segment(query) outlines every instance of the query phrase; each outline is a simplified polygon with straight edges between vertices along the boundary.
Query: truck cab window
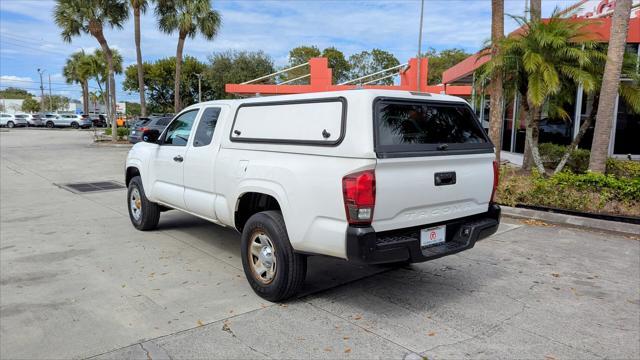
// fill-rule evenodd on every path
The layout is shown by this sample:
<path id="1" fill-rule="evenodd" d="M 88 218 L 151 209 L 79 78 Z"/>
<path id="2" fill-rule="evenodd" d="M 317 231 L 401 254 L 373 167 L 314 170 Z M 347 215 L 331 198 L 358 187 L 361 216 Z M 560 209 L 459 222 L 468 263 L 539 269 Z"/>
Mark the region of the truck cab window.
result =
<path id="1" fill-rule="evenodd" d="M 163 142 L 163 145 L 186 146 L 188 141 L 192 126 L 198 112 L 198 109 L 194 109 L 181 114 L 171 122 L 167 128 Z"/>
<path id="2" fill-rule="evenodd" d="M 195 135 L 194 140 L 194 147 L 199 147 L 208 145 L 211 143 L 214 132 L 216 125 L 221 109 L 217 107 L 210 107 L 205 109 L 198 124 Z"/>

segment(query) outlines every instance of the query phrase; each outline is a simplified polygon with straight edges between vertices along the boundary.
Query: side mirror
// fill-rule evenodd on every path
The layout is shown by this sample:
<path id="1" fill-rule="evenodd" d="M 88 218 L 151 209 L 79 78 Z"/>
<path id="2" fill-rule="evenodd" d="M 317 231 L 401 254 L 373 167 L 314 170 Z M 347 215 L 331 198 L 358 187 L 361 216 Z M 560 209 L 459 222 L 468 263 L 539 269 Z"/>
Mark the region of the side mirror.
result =
<path id="1" fill-rule="evenodd" d="M 153 143 L 157 143 L 158 140 L 161 134 L 159 130 L 153 129 L 149 129 L 151 130 L 145 130 L 142 135 L 142 139 L 144 142 Z"/>

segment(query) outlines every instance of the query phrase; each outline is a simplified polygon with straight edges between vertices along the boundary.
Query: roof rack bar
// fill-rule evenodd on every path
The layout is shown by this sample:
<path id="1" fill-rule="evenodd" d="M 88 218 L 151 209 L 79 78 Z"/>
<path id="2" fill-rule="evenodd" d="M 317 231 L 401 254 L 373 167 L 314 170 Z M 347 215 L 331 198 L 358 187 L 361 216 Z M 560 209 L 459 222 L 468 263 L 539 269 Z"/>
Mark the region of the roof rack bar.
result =
<path id="1" fill-rule="evenodd" d="M 310 75 L 311 74 L 308 74 L 292 79 L 276 84 L 277 85 L 281 85 L 296 81 L 297 80 L 298 80 L 309 77 Z"/>
<path id="2" fill-rule="evenodd" d="M 346 85 L 363 79 L 386 72 L 392 70 L 406 66 L 409 63 L 406 63 L 395 66 L 370 74 L 354 79 L 338 84 L 339 85 Z"/>
<path id="3" fill-rule="evenodd" d="M 361 85 L 368 85 L 372 83 L 374 83 L 381 80 L 397 76 L 399 75 L 397 74 L 393 73 L 395 74 L 391 74 L 378 78 L 375 79 L 364 83 Z"/>
<path id="4" fill-rule="evenodd" d="M 304 62 L 306 63 L 301 64 L 288 68 L 270 74 L 254 79 L 241 83 L 243 85 L 252 83 L 261 80 L 280 74 L 291 70 L 305 66 L 309 64 L 309 62 Z"/>

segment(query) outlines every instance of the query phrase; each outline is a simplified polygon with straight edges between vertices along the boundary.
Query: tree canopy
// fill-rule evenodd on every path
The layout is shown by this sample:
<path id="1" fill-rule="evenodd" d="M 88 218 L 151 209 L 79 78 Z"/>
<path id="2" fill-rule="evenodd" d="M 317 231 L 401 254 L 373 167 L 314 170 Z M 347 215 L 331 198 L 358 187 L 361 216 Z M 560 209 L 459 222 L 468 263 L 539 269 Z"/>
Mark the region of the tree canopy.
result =
<path id="1" fill-rule="evenodd" d="M 462 49 L 455 48 L 438 51 L 433 48 L 430 48 L 422 55 L 428 58 L 428 85 L 439 85 L 442 81 L 442 73 L 446 70 L 457 64 L 471 55 Z"/>
<path id="2" fill-rule="evenodd" d="M 27 99 L 33 97 L 33 94 L 30 93 L 26 90 L 14 87 L 7 87 L 6 89 L 0 90 L 0 98 L 9 99 Z"/>
<path id="3" fill-rule="evenodd" d="M 216 53 L 209 57 L 209 64 L 202 82 L 206 82 L 211 92 L 203 95 L 203 99 L 218 99 L 233 98 L 236 96 L 225 92 L 225 84 L 230 83 L 239 83 L 260 77 L 275 72 L 275 70 L 272 59 L 262 51 L 253 52 L 239 51 L 228 51 L 224 52 Z"/>
<path id="4" fill-rule="evenodd" d="M 364 51 L 351 55 L 349 58 L 350 67 L 349 78 L 354 79 L 380 71 L 400 64 L 397 58 L 389 52 L 379 49 L 374 49 L 371 51 Z M 377 84 L 392 85 L 395 79 L 391 78 L 386 78 L 375 83 Z M 365 80 L 364 82 L 375 80 L 375 76 Z"/>
<path id="5" fill-rule="evenodd" d="M 144 71 L 144 80 L 146 88 L 146 95 L 149 102 L 148 107 L 148 113 L 168 113 L 173 112 L 174 107 L 175 61 L 175 57 L 160 59 L 152 63 L 146 62 L 143 63 Z M 198 98 L 198 86 L 196 74 L 203 73 L 206 67 L 205 64 L 190 56 L 186 56 L 183 61 L 181 74 L 180 89 L 181 103 L 187 106 L 197 102 Z M 137 66 L 134 64 L 127 67 L 125 71 L 125 78 L 123 82 L 123 89 L 127 91 L 138 92 Z M 203 94 L 210 90 L 203 81 Z"/>

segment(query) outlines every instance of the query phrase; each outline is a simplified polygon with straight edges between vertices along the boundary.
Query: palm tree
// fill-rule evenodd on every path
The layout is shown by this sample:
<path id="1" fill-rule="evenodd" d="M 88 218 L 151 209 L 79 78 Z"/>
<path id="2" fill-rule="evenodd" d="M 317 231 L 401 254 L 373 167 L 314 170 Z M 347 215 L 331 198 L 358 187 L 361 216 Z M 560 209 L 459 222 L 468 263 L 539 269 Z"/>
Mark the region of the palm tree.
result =
<path id="1" fill-rule="evenodd" d="M 569 21 L 561 18 L 556 12 L 547 21 L 531 21 L 523 17 L 512 17 L 521 25 L 522 31 L 501 41 L 498 55 L 485 64 L 479 75 L 480 82 L 497 71 L 506 75 L 503 81 L 504 87 L 509 87 L 520 94 L 523 100 L 522 107 L 526 115 L 526 140 L 530 147 L 532 160 L 541 174 L 546 174 L 539 154 L 537 133 L 542 107 L 554 96 L 560 93 L 567 83 L 580 84 L 588 92 L 595 88 L 595 76 L 584 68 L 602 55 L 596 43 L 588 40 L 583 29 L 588 24 Z"/>
<path id="2" fill-rule="evenodd" d="M 144 74 L 143 64 L 142 61 L 140 31 L 140 17 L 141 13 L 145 13 L 149 2 L 148 0 L 130 0 L 130 3 L 133 10 L 134 18 L 134 27 L 137 63 L 138 82 L 140 99 L 141 110 L 141 114 L 144 118 L 146 115 L 146 102 L 145 97 Z"/>
<path id="3" fill-rule="evenodd" d="M 606 52 L 603 49 L 600 58 L 595 58 L 591 65 L 585 66 L 586 70 L 593 74 L 596 80 L 596 86 L 590 93 L 593 98 L 593 104 L 590 112 L 580 127 L 578 132 L 567 149 L 554 171 L 554 174 L 562 171 L 568 160 L 571 154 L 578 146 L 586 132 L 595 120 L 598 112 L 605 65 L 607 58 Z M 626 53 L 623 59 L 622 72 L 626 80 L 621 82 L 618 91 L 619 96 L 633 113 L 640 114 L 640 73 L 637 72 L 638 67 L 638 57 L 634 54 Z M 570 97 L 575 98 L 575 91 Z"/>
<path id="4" fill-rule="evenodd" d="M 100 101 L 100 93 L 96 91 L 94 91 L 89 93 L 89 99 L 93 106 L 94 111 L 95 111 L 98 101 Z"/>
<path id="5" fill-rule="evenodd" d="M 83 110 L 86 115 L 89 111 L 89 96 L 88 81 L 91 75 L 90 69 L 89 59 L 84 50 L 74 53 L 66 60 L 66 64 L 63 68 L 63 75 L 67 83 L 71 84 L 74 83 L 80 84 L 82 89 L 83 105 Z"/>
<path id="6" fill-rule="evenodd" d="M 501 136 L 501 130 L 503 118 L 503 101 L 504 97 L 503 90 L 503 74 L 497 70 L 491 75 L 490 104 L 490 110 L 489 133 L 491 139 L 495 147 L 496 160 L 499 164 L 502 139 Z M 504 0 L 492 0 L 492 17 L 491 40 L 491 53 L 494 58 L 498 56 L 500 42 L 504 36 Z"/>
<path id="7" fill-rule="evenodd" d="M 166 33 L 171 34 L 178 31 L 178 42 L 176 54 L 175 80 L 174 101 L 174 110 L 177 114 L 181 108 L 180 95 L 181 71 L 182 59 L 184 43 L 187 37 L 193 38 L 199 33 L 209 40 L 213 39 L 216 35 L 220 27 L 221 22 L 221 18 L 218 12 L 212 9 L 209 0 L 160 0 L 156 9 L 156 14 L 159 19 L 159 28 Z"/>
<path id="8" fill-rule="evenodd" d="M 113 120 L 111 116 L 112 112 L 111 102 L 116 100 L 112 100 L 107 82 L 108 76 L 108 67 L 104 54 L 101 49 L 96 49 L 93 54 L 88 55 L 88 62 L 89 72 L 94 79 L 99 89 L 99 93 L 106 107 L 106 113 L 110 123 Z M 112 49 L 112 62 L 114 74 L 121 74 L 123 70 L 122 65 L 123 59 L 118 50 L 116 49 Z M 104 90 L 102 84 L 105 84 Z"/>
<path id="9" fill-rule="evenodd" d="M 606 169 L 606 163 L 608 155 L 609 144 L 614 117 L 615 105 L 620 84 L 620 76 L 624 57 L 627 34 L 632 2 L 631 0 L 617 0 L 611 22 L 611 32 L 607 54 L 607 59 L 604 71 L 600 95 L 589 165 L 589 171 L 604 173 Z"/>
<path id="10" fill-rule="evenodd" d="M 107 72 L 108 70 L 107 83 L 112 100 L 111 107 L 111 116 L 114 116 L 115 112 L 116 97 L 113 61 L 113 54 L 104 36 L 104 25 L 114 28 L 122 29 L 122 25 L 127 19 L 129 14 L 127 4 L 125 0 L 58 0 L 54 10 L 54 18 L 56 23 L 61 29 L 61 35 L 63 40 L 70 43 L 73 37 L 79 36 L 83 33 L 92 35 L 99 43 L 107 61 Z M 117 141 L 117 131 L 115 118 L 112 118 L 113 134 L 113 142 Z"/>

